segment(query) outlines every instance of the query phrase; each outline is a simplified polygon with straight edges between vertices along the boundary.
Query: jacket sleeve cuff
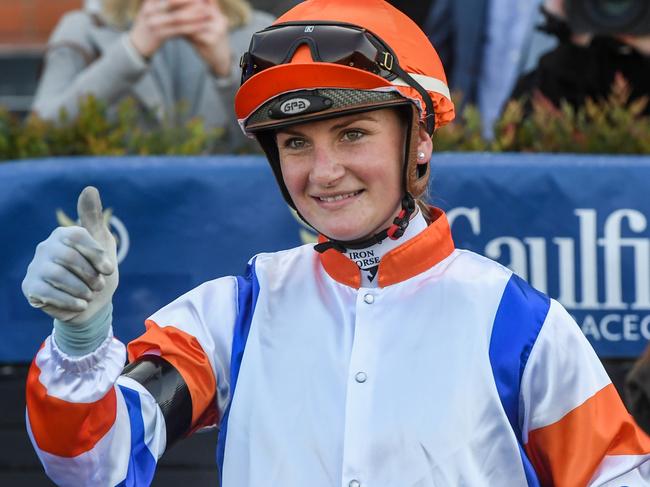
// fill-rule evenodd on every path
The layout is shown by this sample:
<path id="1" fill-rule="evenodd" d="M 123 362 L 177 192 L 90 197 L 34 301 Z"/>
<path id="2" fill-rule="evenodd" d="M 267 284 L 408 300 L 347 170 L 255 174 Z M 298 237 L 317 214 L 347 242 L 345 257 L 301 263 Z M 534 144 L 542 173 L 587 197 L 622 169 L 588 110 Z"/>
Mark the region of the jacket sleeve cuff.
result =
<path id="1" fill-rule="evenodd" d="M 82 374 L 95 370 L 103 369 L 112 371 L 110 375 L 115 379 L 118 377 L 126 361 L 126 348 L 122 343 L 115 339 L 111 328 L 108 335 L 96 350 L 81 356 L 70 355 L 61 350 L 55 339 L 56 331 L 48 338 L 50 356 L 61 370 L 67 373 Z"/>
<path id="2" fill-rule="evenodd" d="M 121 37 L 121 44 L 125 52 L 126 56 L 130 62 L 133 67 L 138 70 L 145 70 L 148 66 L 148 59 L 143 56 L 135 47 L 131 41 L 128 33 L 124 33 Z"/>
<path id="3" fill-rule="evenodd" d="M 54 324 L 53 343 L 64 353 L 71 356 L 82 356 L 93 352 L 101 346 L 106 340 L 110 333 L 112 321 L 112 304 L 108 303 L 93 316 L 88 322 L 80 324 L 71 324 L 55 319 Z"/>

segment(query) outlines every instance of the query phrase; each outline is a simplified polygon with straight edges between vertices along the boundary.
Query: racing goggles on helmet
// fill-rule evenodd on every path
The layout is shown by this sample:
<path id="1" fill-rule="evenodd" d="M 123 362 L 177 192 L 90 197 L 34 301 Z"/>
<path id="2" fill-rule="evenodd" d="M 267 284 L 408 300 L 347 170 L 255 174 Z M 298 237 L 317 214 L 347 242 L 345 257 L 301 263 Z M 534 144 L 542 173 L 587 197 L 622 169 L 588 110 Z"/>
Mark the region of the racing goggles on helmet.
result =
<path id="1" fill-rule="evenodd" d="M 431 134 L 435 125 L 433 103 L 430 96 L 422 86 L 399 66 L 398 58 L 389 46 L 377 36 L 366 29 L 352 24 L 315 21 L 294 21 L 273 25 L 253 35 L 248 51 L 241 56 L 240 65 L 242 70 L 241 85 L 253 76 L 269 68 L 290 62 L 298 48 L 304 45 L 309 47 L 313 61 L 345 65 L 370 72 L 389 81 L 399 78 L 417 91 L 425 102 L 427 113 L 427 129 Z"/>

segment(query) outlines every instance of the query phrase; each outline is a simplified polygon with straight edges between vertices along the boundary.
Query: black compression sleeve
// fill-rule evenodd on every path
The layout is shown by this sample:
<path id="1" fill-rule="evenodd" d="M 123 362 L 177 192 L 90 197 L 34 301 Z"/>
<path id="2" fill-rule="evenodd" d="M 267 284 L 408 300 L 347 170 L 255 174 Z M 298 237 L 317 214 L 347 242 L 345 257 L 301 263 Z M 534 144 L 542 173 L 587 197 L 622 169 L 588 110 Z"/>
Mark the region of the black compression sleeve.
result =
<path id="1" fill-rule="evenodd" d="M 156 355 L 144 355 L 126 366 L 122 374 L 140 383 L 154 398 L 160 407 L 166 424 L 167 447 L 186 435 L 190 431 L 192 418 L 192 402 L 188 387 L 181 375 L 171 363 Z"/>

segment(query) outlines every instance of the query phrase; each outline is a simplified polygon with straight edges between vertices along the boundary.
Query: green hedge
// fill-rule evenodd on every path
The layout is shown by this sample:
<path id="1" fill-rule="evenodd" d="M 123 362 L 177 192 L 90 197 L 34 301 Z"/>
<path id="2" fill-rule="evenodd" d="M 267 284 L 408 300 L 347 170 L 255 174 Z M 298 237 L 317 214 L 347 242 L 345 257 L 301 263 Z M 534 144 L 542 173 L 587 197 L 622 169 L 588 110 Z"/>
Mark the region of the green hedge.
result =
<path id="1" fill-rule="evenodd" d="M 0 106 L 0 160 L 6 160 L 55 156 L 86 155 L 150 155 L 154 154 L 173 155 L 188 155 L 214 153 L 223 153 L 232 150 L 226 142 L 223 129 L 207 129 L 199 119 L 193 119 L 182 125 L 167 124 L 161 127 L 155 123 L 147 123 L 146 118 L 139 110 L 134 100 L 126 99 L 119 106 L 114 120 L 108 120 L 106 106 L 92 97 L 88 97 L 81 104 L 78 118 L 71 120 L 62 110 L 58 123 L 53 123 L 31 115 L 23 123 Z"/>
<path id="2" fill-rule="evenodd" d="M 479 112 L 470 105 L 458 116 L 456 122 L 438 131 L 434 139 L 435 147 L 437 151 L 550 152 L 633 154 L 650 154 L 650 117 L 643 115 L 649 100 L 645 98 L 630 102 L 630 91 L 624 79 L 617 79 L 608 98 L 597 102 L 589 101 L 577 111 L 567 104 L 557 107 L 539 95 L 532 100 L 512 101 L 507 105 L 501 118 L 497 123 L 493 140 L 483 139 Z M 181 126 L 168 126 L 146 129 L 141 127 L 142 116 L 138 111 L 134 101 L 126 100 L 119 106 L 117 117 L 110 122 L 106 115 L 106 108 L 94 98 L 88 98 L 82 104 L 79 117 L 70 121 L 63 112 L 58 123 L 47 122 L 33 116 L 22 123 L 0 107 L 0 160 L 69 155 L 183 155 L 234 152 L 226 142 L 223 130 L 207 130 L 200 120 L 194 119 Z M 239 152 L 250 152 L 255 150 L 252 145 L 240 148 Z"/>
<path id="3" fill-rule="evenodd" d="M 494 137 L 491 141 L 483 139 L 479 112 L 473 107 L 468 107 L 454 124 L 439 131 L 436 143 L 437 150 L 487 151 L 498 152 L 553 152 L 619 154 L 650 154 L 650 116 L 644 115 L 649 99 L 645 97 L 630 101 L 630 85 L 621 77 L 617 77 L 608 98 L 600 101 L 587 100 L 584 106 L 576 110 L 564 102 L 559 108 L 539 94 L 528 100 L 511 101 L 506 106 L 500 120 L 495 124 Z"/>

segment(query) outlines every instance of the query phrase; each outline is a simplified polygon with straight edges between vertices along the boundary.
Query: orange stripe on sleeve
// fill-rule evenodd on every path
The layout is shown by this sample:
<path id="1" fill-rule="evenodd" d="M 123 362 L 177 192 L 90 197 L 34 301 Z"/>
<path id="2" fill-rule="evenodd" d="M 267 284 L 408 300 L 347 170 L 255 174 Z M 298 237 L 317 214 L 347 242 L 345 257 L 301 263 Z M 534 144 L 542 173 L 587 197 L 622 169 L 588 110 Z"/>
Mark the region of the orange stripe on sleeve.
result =
<path id="1" fill-rule="evenodd" d="M 547 426 L 530 431 L 525 448 L 544 486 L 573 487 L 587 485 L 606 455 L 640 455 L 650 453 L 650 439 L 636 424 L 626 409 L 613 385 L 609 384 L 558 421 Z"/>
<path id="2" fill-rule="evenodd" d="M 201 346 L 196 338 L 172 326 L 161 327 L 151 320 L 145 322 L 147 330 L 144 334 L 130 343 L 127 348 L 129 363 L 148 352 L 155 351 L 163 358 L 173 365 L 183 378 L 188 387 L 192 401 L 192 428 L 213 424 L 216 420 L 217 414 L 215 402 L 216 382 L 211 365 Z"/>
<path id="3" fill-rule="evenodd" d="M 115 389 L 111 388 L 103 398 L 93 403 L 71 403 L 48 395 L 46 389 L 39 380 L 41 371 L 33 360 L 27 379 L 26 400 L 30 424 L 35 441 L 40 450 L 62 457 L 74 457 L 92 449 L 95 445 L 110 429 L 115 422 L 116 412 L 116 396 Z"/>

